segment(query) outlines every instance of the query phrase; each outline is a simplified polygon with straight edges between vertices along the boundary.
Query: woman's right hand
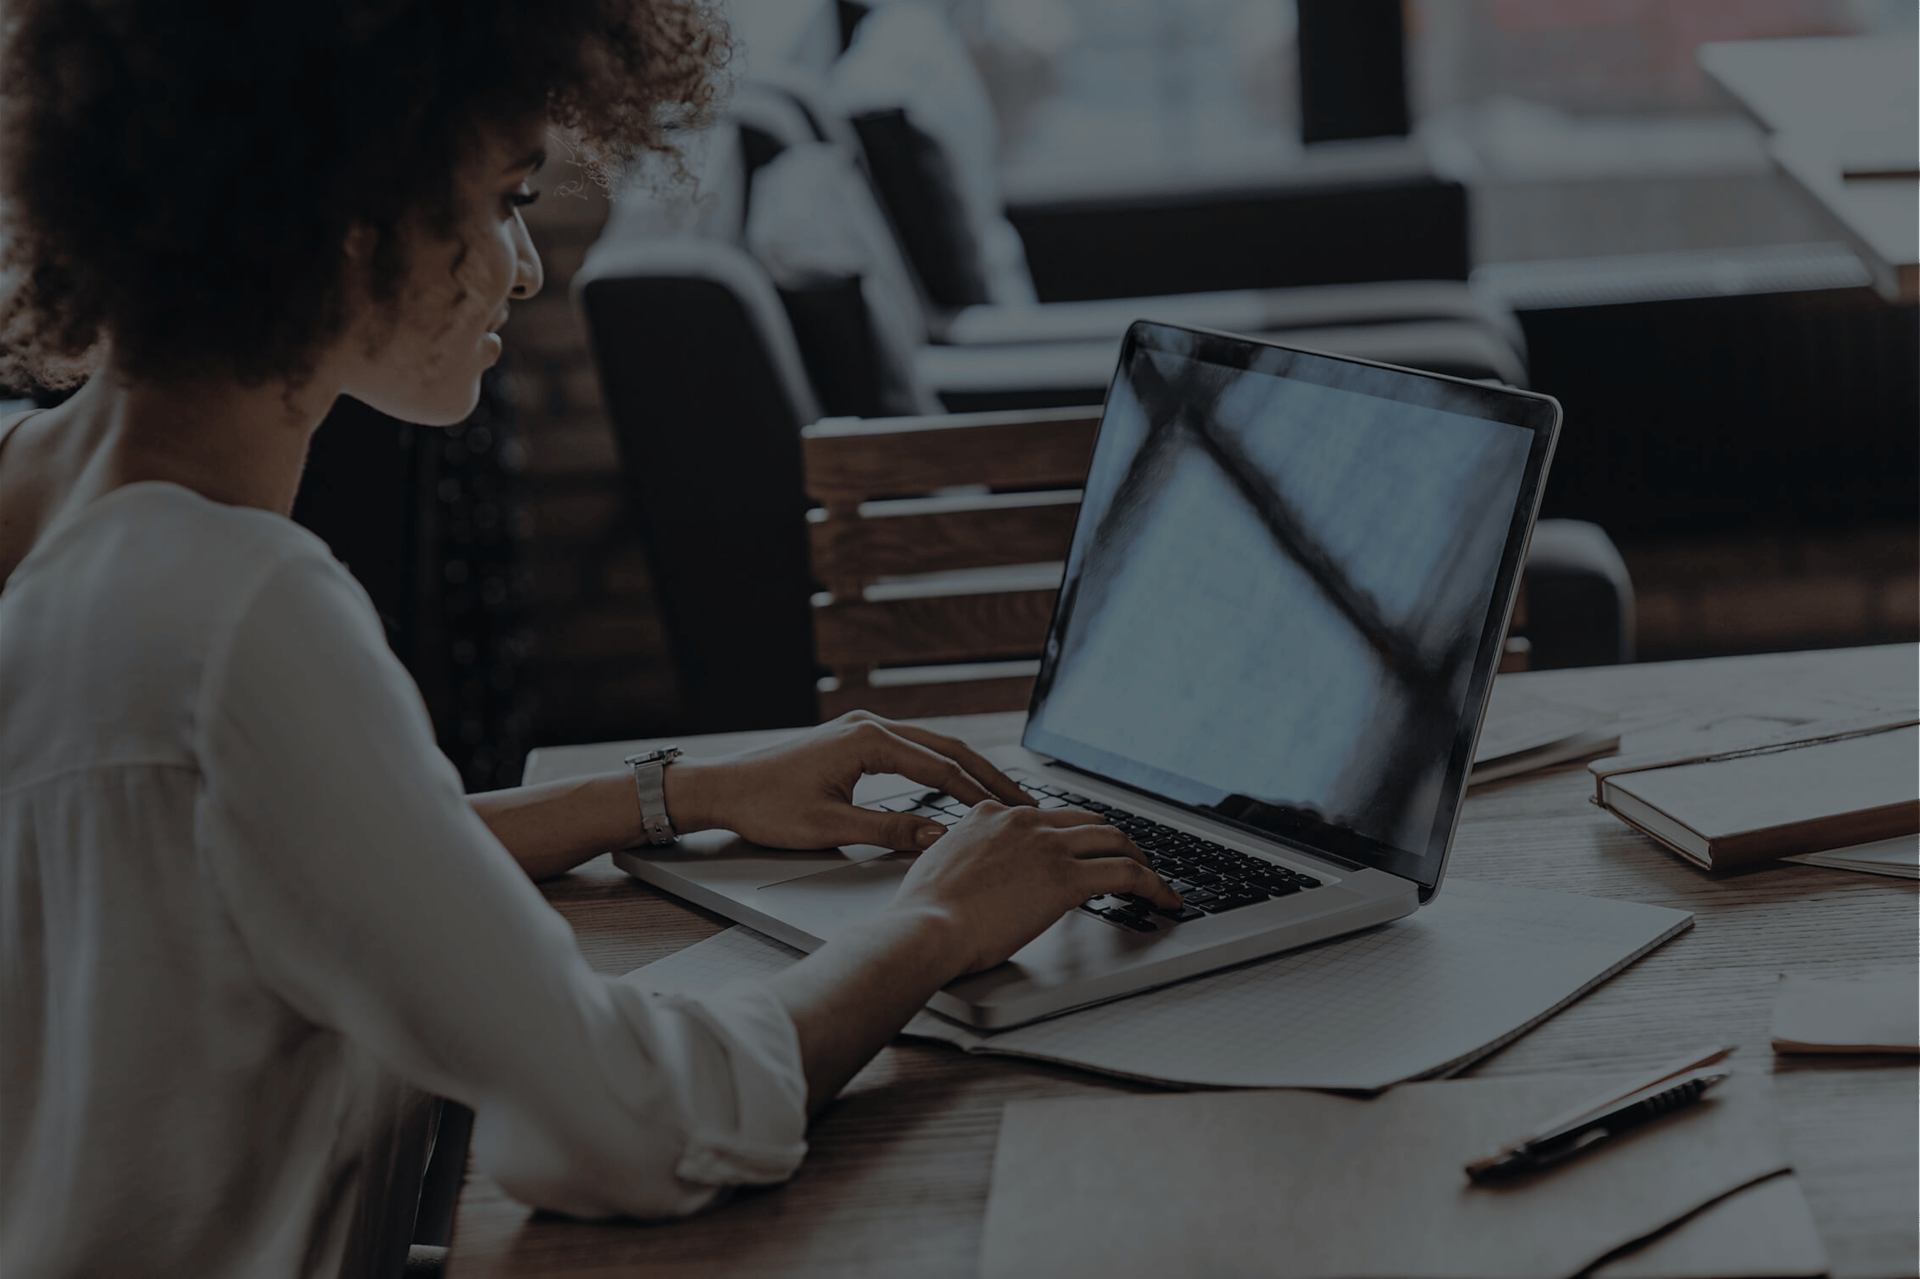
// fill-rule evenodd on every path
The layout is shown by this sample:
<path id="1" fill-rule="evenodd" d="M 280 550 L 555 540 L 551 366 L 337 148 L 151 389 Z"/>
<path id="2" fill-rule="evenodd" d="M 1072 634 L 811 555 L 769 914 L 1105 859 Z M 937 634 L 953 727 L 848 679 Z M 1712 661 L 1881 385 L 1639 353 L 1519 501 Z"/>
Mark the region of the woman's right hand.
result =
<path id="1" fill-rule="evenodd" d="M 1088 812 L 1006 806 L 984 798 L 911 865 L 890 907 L 849 928 L 768 982 L 794 1022 L 807 1082 L 810 1109 L 818 1111 L 940 987 L 960 976 L 1000 964 L 1079 903 L 1103 893 L 1129 892 L 1171 908 L 1180 899 L 1147 865 L 1144 854 L 1123 832 Z"/>
<path id="2" fill-rule="evenodd" d="M 982 801 L 917 860 L 904 879 L 893 904 L 896 911 L 927 912 L 941 919 L 958 952 L 959 973 L 974 973 L 1001 963 L 1079 903 L 1103 893 L 1133 893 L 1162 906 L 1177 907 L 1180 897 L 1148 865 L 1144 854 L 1127 835 L 1094 814 L 1071 809 L 1045 810 Z"/>

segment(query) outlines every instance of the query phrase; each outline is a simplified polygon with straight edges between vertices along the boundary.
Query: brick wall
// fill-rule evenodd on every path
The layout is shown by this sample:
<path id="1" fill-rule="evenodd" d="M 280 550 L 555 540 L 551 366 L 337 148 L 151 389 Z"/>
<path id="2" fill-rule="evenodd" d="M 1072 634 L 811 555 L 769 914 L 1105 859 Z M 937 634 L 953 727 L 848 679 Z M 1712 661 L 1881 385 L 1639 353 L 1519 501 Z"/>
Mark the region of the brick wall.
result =
<path id="1" fill-rule="evenodd" d="M 545 287 L 536 299 L 516 305 L 503 335 L 510 363 L 509 391 L 516 405 L 524 450 L 539 710 L 532 736 L 536 745 L 669 733 L 678 710 L 671 665 L 654 606 L 644 554 L 628 512 L 618 457 L 582 322 L 569 297 L 570 282 L 606 219 L 608 202 L 592 189 L 583 197 L 552 192 L 526 210 L 526 220 L 545 267 Z"/>

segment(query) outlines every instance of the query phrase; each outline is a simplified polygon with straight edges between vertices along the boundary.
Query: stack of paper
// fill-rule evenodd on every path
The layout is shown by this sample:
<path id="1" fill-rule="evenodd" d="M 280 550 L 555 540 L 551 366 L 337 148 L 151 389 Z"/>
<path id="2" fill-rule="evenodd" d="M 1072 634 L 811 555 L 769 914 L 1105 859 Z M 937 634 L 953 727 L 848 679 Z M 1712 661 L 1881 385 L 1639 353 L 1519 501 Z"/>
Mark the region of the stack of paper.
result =
<path id="1" fill-rule="evenodd" d="M 1820 867 L 1920 880 L 1920 835 L 1909 835 L 1879 841 L 1790 856 L 1781 860 Z"/>
<path id="2" fill-rule="evenodd" d="M 1621 735 L 1610 717 L 1580 708 L 1554 703 L 1522 691 L 1505 677 L 1494 681 L 1488 708 L 1476 745 L 1469 783 L 1475 785 L 1617 750 Z"/>

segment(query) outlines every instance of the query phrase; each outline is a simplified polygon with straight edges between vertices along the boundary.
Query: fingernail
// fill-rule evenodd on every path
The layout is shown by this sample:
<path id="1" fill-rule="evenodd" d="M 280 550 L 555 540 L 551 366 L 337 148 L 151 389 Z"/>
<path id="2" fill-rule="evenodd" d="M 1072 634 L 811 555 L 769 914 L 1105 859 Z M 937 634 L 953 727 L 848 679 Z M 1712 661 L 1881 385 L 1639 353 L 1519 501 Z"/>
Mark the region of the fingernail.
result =
<path id="1" fill-rule="evenodd" d="M 929 847 L 945 833 L 944 828 L 936 825 L 922 828 L 916 835 L 916 842 L 919 847 L 924 848 Z"/>

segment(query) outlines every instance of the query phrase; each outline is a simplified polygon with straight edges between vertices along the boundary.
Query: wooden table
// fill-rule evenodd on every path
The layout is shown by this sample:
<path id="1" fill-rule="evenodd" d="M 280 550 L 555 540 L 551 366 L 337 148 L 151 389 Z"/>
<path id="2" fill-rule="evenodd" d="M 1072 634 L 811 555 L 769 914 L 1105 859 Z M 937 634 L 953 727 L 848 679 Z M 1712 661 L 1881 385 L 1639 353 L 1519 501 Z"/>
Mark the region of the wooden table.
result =
<path id="1" fill-rule="evenodd" d="M 1738 1043 L 1745 1070 L 1771 1070 L 1785 1139 L 1838 1277 L 1915 1275 L 1919 1103 L 1915 1061 L 1886 1056 L 1773 1057 L 1767 1035 L 1777 973 L 1847 974 L 1871 967 L 1920 962 L 1913 882 L 1785 864 L 1737 874 L 1705 875 L 1585 802 L 1591 788 L 1585 768 L 1571 766 L 1476 789 L 1464 809 L 1449 875 L 1679 907 L 1696 913 L 1695 927 L 1469 1072 L 1478 1075 L 1531 1074 L 1565 1069 L 1649 1066 L 1703 1043 Z M 973 1279 L 1001 1105 L 1011 1099 L 1146 1091 L 1141 1087 L 1045 1064 L 967 1055 L 946 1046 L 900 1040 L 884 1051 L 813 1125 L 809 1159 L 788 1186 L 743 1194 L 713 1214 L 675 1224 L 583 1224 L 531 1213 L 474 1172 L 463 1194 L 450 1258 L 453 1277 L 564 1275 L 948 1276 Z M 1508 675 L 1539 695 L 1622 714 L 1629 749 L 1677 718 L 1802 720 L 1897 698 L 1916 705 L 1918 648 L 1907 646 Z M 625 877 L 604 857 L 546 887 L 550 900 L 573 925 L 589 963 L 610 974 L 629 970 L 717 932 L 725 923 Z M 542 750 L 528 764 L 529 781 L 607 766 L 633 748 L 624 744 Z M 1020 715 L 989 715 L 944 722 L 986 746 L 1017 739 Z M 768 738 L 769 733 L 682 741 L 700 751 Z"/>
<path id="2" fill-rule="evenodd" d="M 1912 303 L 1920 299 L 1920 135 L 1916 122 L 1916 91 L 1920 84 L 1920 48 L 1911 34 L 1715 42 L 1700 46 L 1699 59 L 1705 72 L 1771 134 L 1766 145 L 1781 171 L 1831 216 L 1871 271 L 1876 288 L 1890 301 Z M 1878 169 L 1877 177 L 1848 171 Z"/>

